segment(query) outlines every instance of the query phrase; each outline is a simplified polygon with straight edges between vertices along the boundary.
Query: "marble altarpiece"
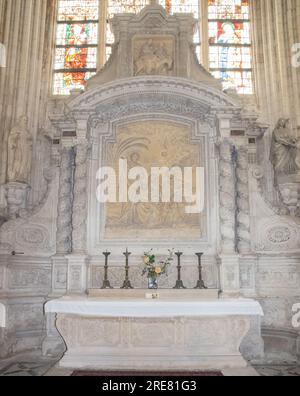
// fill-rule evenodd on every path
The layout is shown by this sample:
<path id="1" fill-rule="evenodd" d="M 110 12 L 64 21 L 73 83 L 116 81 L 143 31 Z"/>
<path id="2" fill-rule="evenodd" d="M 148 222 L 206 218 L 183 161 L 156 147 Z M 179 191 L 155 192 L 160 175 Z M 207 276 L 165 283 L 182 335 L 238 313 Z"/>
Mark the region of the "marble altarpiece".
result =
<path id="1" fill-rule="evenodd" d="M 54 317 L 47 315 L 47 335 L 43 331 L 44 316 L 43 307 L 44 301 L 70 293 L 85 293 L 90 288 L 100 287 L 103 278 L 102 251 L 109 248 L 113 253 L 111 260 L 111 279 L 114 287 L 119 287 L 123 278 L 122 254 L 127 245 L 133 252 L 132 267 L 138 266 L 145 249 L 154 246 L 160 253 L 171 247 L 185 252 L 185 284 L 193 288 L 196 268 L 195 251 L 204 251 L 204 277 L 209 288 L 219 288 L 226 297 L 246 296 L 259 300 L 267 314 L 263 326 L 272 325 L 276 320 L 284 328 L 289 320 L 287 312 L 299 290 L 299 168 L 296 154 L 294 168 L 284 166 L 284 172 L 288 174 L 288 183 L 282 183 L 277 171 L 278 157 L 274 155 L 266 159 L 262 144 L 269 125 L 260 121 L 257 113 L 243 104 L 237 95 L 222 92 L 221 83 L 215 79 L 198 63 L 193 44 L 193 17 L 185 14 L 167 15 L 162 7 L 151 5 L 137 15 L 116 15 L 112 23 L 115 39 L 111 57 L 103 69 L 88 81 L 86 93 L 73 91 L 69 99 L 51 99 L 47 105 L 49 120 L 35 142 L 41 150 L 33 150 L 32 172 L 43 176 L 42 193 L 31 193 L 36 199 L 28 199 L 29 180 L 21 180 L 22 192 L 15 192 L 11 183 L 19 180 L 6 180 L 7 210 L 1 219 L 0 240 L 0 277 L 1 303 L 7 307 L 8 322 L 14 325 L 4 329 L 5 353 L 35 345 L 37 334 L 46 354 L 58 352 L 64 347 L 54 325 Z M 162 157 L 191 166 L 205 166 L 205 210 L 201 216 L 183 217 L 180 207 L 167 208 L 172 212 L 170 219 L 162 218 L 163 204 L 156 205 L 157 213 L 148 218 L 146 212 L 155 210 L 144 205 L 135 210 L 125 206 L 106 207 L 96 202 L 97 174 L 98 167 L 112 162 L 125 144 L 126 150 L 122 154 L 133 164 L 140 164 L 140 160 L 160 162 Z M 254 320 L 243 348 L 246 357 L 257 359 L 263 356 L 263 346 L 260 337 L 260 324 Z M 143 287 L 145 282 L 138 271 L 133 271 L 132 281 L 136 287 Z M 265 179 L 275 168 L 275 175 L 272 192 L 266 190 Z M 162 287 L 172 287 L 176 277 L 175 268 L 162 283 Z M 27 297 L 25 305 L 9 298 L 16 290 Z M 296 346 L 297 337 L 295 333 L 286 342 Z M 279 301 L 273 287 L 279 288 L 284 297 Z M 14 332 L 15 323 L 20 325 L 20 337 Z M 126 141 L 133 137 L 132 146 Z M 10 255 L 13 251 L 22 255 Z M 270 171 L 266 174 L 264 164 Z"/>

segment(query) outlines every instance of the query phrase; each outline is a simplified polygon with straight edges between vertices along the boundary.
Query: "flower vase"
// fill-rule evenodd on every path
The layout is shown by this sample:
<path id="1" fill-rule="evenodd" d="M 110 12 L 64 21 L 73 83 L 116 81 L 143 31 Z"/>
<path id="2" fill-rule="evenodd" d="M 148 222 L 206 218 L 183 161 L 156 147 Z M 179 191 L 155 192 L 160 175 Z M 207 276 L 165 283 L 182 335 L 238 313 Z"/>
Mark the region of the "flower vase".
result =
<path id="1" fill-rule="evenodd" d="M 153 290 L 159 289 L 158 288 L 158 279 L 157 277 L 149 276 L 148 279 L 148 289 Z"/>

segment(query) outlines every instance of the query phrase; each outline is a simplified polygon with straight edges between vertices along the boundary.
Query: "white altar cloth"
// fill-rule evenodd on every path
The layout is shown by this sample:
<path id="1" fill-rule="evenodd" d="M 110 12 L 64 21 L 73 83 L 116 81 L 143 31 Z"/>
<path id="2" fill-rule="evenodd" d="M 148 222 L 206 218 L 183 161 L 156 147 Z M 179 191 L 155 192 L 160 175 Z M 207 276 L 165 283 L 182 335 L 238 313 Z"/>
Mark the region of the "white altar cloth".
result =
<path id="1" fill-rule="evenodd" d="M 67 314 L 97 317 L 133 317 L 138 318 L 179 317 L 183 316 L 187 317 L 206 316 L 241 316 L 245 315 L 250 316 L 264 316 L 263 310 L 258 302 L 250 299 L 210 300 L 206 301 L 184 300 L 157 300 L 135 299 L 115 300 L 84 297 L 65 297 L 55 300 L 49 301 L 45 306 L 45 313 Z"/>

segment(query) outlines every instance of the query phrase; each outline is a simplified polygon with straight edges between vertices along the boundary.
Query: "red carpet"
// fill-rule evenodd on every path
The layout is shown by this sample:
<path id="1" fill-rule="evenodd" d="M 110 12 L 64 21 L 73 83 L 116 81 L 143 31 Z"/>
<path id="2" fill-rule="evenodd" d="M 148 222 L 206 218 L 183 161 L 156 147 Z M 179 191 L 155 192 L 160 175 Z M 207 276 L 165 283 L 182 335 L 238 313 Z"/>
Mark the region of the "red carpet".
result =
<path id="1" fill-rule="evenodd" d="M 205 371 L 197 372 L 150 372 L 128 371 L 113 371 L 115 372 L 109 371 L 75 371 L 71 376 L 78 377 L 121 377 L 125 376 L 130 377 L 138 376 L 153 377 L 223 377 L 223 373 L 216 371 L 215 372 L 211 371 L 203 372 Z"/>

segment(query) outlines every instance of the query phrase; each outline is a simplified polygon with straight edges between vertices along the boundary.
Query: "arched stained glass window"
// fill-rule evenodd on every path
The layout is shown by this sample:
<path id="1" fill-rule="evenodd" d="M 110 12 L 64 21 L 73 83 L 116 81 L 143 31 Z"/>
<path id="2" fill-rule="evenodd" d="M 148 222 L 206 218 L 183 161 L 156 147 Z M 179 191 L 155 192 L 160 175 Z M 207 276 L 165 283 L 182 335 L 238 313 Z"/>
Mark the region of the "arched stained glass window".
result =
<path id="1" fill-rule="evenodd" d="M 83 88 L 87 79 L 96 73 L 97 67 L 98 34 L 99 16 L 99 0 L 58 0 L 58 15 L 56 41 L 56 47 L 54 71 L 53 93 L 56 95 L 68 95 L 71 89 Z"/>
<path id="2" fill-rule="evenodd" d="M 250 10 L 249 0 L 208 0 L 209 49 L 209 67 L 212 73 L 215 77 L 224 80 L 224 88 L 230 88 L 235 87 L 240 94 L 253 94 L 252 79 L 251 55 L 250 20 L 249 14 Z"/>

